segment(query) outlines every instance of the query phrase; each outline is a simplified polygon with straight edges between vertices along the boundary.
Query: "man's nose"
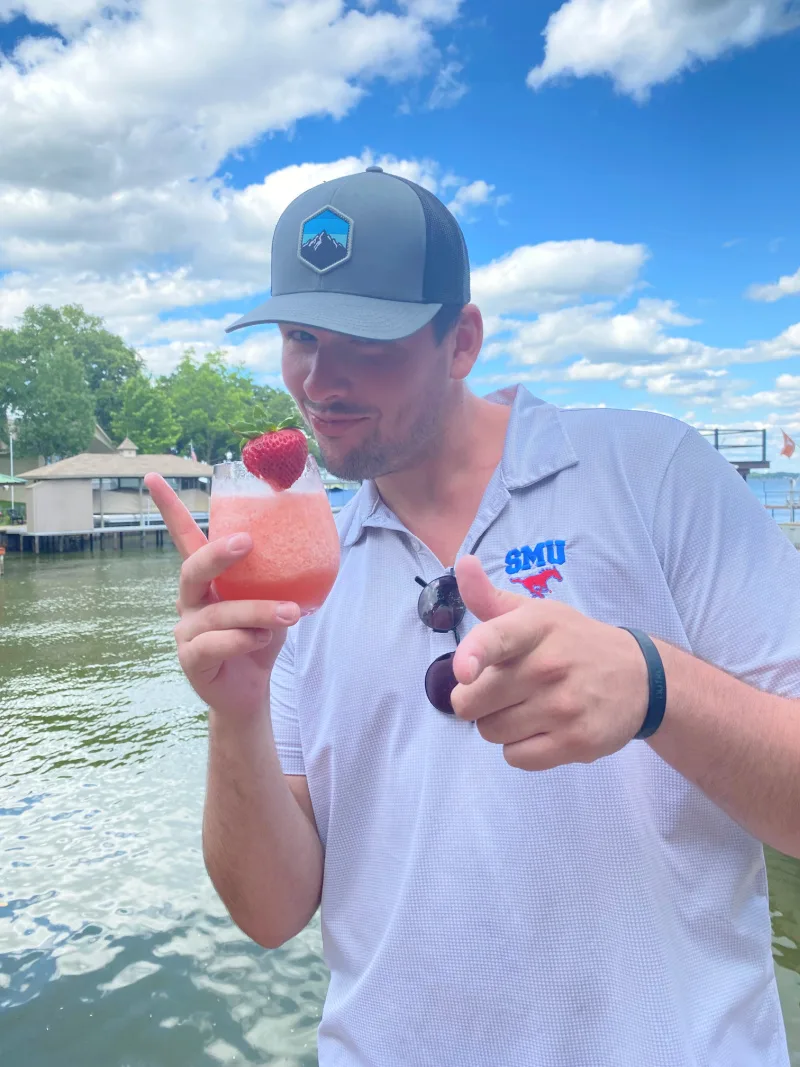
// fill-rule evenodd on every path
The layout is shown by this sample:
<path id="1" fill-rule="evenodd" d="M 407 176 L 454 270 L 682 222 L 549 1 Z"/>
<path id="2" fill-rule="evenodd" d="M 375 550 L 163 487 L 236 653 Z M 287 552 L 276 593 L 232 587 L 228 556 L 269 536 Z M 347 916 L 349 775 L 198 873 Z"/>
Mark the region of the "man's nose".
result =
<path id="1" fill-rule="evenodd" d="M 311 403 L 320 405 L 341 399 L 347 395 L 350 389 L 350 382 L 340 362 L 326 346 L 320 345 L 312 358 L 304 383 L 304 391 Z"/>

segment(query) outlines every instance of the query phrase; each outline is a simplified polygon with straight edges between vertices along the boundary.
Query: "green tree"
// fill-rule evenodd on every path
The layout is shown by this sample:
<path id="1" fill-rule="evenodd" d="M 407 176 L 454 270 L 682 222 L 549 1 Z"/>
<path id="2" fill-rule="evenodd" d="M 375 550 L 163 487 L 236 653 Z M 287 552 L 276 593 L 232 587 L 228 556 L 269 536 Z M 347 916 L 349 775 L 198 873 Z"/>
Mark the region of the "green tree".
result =
<path id="1" fill-rule="evenodd" d="M 35 371 L 26 383 L 24 396 L 20 401 L 22 416 L 18 425 L 20 454 L 66 457 L 84 451 L 93 437 L 95 421 L 93 397 L 84 377 L 82 362 L 73 354 L 68 344 L 60 343 L 38 354 Z"/>
<path id="2" fill-rule="evenodd" d="M 181 428 L 177 444 L 178 452 L 185 453 L 193 445 L 199 460 L 212 463 L 220 461 L 228 449 L 238 454 L 240 439 L 229 427 L 241 425 L 253 403 L 253 383 L 242 367 L 231 367 L 225 363 L 222 352 L 211 352 L 199 361 L 190 348 L 173 373 L 161 380 Z"/>
<path id="3" fill-rule="evenodd" d="M 19 406 L 24 378 L 19 356 L 17 333 L 12 329 L 0 328 L 0 441 L 8 444 L 8 429 L 6 415 L 8 408 L 15 409 Z"/>
<path id="4" fill-rule="evenodd" d="M 254 401 L 266 412 L 270 422 L 278 423 L 291 416 L 299 417 L 299 412 L 296 403 L 288 392 L 265 385 L 254 384 L 252 389 Z"/>
<path id="5" fill-rule="evenodd" d="M 160 454 L 168 452 L 178 441 L 181 430 L 165 387 L 142 375 L 127 379 L 119 392 L 120 410 L 112 415 L 111 430 L 116 439 L 131 438 L 141 453 Z"/>
<path id="6" fill-rule="evenodd" d="M 58 308 L 43 304 L 25 309 L 17 335 L 22 369 L 29 373 L 41 353 L 49 351 L 59 344 L 67 344 L 81 363 L 85 379 L 94 399 L 96 421 L 108 431 L 111 426 L 113 412 L 121 406 L 120 392 L 128 379 L 144 374 L 144 365 L 141 357 L 118 336 L 105 329 L 102 319 L 88 314 L 80 305 L 68 305 Z"/>

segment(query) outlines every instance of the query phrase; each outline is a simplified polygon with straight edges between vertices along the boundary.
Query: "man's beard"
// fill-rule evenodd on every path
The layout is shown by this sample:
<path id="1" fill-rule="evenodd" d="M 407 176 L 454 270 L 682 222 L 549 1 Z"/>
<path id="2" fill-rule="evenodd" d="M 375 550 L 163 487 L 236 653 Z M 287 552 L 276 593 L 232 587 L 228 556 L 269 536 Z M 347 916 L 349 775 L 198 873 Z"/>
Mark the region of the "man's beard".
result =
<path id="1" fill-rule="evenodd" d="M 420 462 L 427 457 L 435 446 L 444 417 L 444 396 L 427 399 L 425 406 L 410 425 L 403 441 L 381 441 L 377 427 L 374 435 L 345 455 L 336 459 L 327 457 L 323 443 L 318 444 L 327 469 L 334 476 L 351 481 L 359 481 L 378 478 L 404 470 Z"/>

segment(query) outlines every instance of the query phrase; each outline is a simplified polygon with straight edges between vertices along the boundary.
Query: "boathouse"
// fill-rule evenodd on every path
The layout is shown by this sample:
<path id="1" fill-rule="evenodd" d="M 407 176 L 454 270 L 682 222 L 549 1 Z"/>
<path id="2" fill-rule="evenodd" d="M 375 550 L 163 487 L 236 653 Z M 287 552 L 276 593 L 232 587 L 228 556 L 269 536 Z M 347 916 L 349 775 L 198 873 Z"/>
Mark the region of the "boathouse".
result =
<path id="1" fill-rule="evenodd" d="M 212 470 L 210 465 L 172 454 L 139 454 L 136 445 L 127 438 L 112 452 L 86 452 L 25 472 L 26 534 L 77 533 L 110 527 L 141 526 L 161 520 L 143 483 L 145 475 L 150 472 L 158 472 L 170 483 L 194 518 L 207 519 Z"/>

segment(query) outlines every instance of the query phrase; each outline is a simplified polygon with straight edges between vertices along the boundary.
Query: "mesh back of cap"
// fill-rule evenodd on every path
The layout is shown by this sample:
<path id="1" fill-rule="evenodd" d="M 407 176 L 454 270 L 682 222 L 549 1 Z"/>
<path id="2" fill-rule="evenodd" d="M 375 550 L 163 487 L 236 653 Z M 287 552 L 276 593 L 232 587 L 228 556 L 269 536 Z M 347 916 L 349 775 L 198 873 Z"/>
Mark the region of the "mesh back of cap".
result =
<path id="1" fill-rule="evenodd" d="M 462 305 L 470 302 L 470 272 L 468 254 L 462 231 L 454 217 L 440 200 L 426 189 L 407 179 L 394 176 L 412 188 L 419 198 L 423 210 L 426 227 L 426 256 L 423 286 L 423 302 L 428 303 L 455 304 Z"/>

